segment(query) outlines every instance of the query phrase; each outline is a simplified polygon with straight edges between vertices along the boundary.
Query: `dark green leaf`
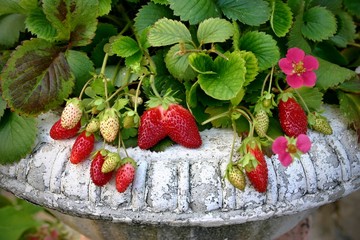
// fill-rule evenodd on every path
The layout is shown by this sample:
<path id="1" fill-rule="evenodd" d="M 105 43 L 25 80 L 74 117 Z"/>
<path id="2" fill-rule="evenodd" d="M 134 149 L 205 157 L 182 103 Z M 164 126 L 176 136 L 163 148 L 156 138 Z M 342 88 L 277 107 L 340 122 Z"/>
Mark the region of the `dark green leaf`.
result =
<path id="1" fill-rule="evenodd" d="M 10 111 L 6 111 L 0 122 L 0 140 L 3 144 L 0 144 L 0 164 L 9 164 L 18 161 L 29 153 L 30 153 L 35 142 L 37 130 L 35 118 L 29 118 L 20 116 L 15 113 Z"/>
<path id="2" fill-rule="evenodd" d="M 351 16 L 347 13 L 342 11 L 343 12 L 338 12 L 336 16 L 338 21 L 338 30 L 336 34 L 330 39 L 333 42 L 339 47 L 345 48 L 348 44 L 349 43 L 351 43 L 355 41 L 356 33 L 356 27 L 354 22 L 353 21 Z"/>
<path id="3" fill-rule="evenodd" d="M 323 97 L 323 93 L 320 92 L 318 88 L 314 87 L 314 88 L 303 87 L 296 90 L 301 96 L 302 100 L 298 98 L 298 102 L 302 105 L 304 109 L 306 109 L 302 101 L 303 100 L 305 101 L 306 105 L 310 110 L 311 111 L 319 111 L 321 110 L 323 101 L 322 102 Z"/>
<path id="4" fill-rule="evenodd" d="M 3 96 L 11 107 L 15 111 L 30 115 L 36 115 L 44 111 L 50 110 L 62 103 L 64 99 L 68 97 L 72 90 L 74 78 L 64 54 L 61 49 L 44 40 L 36 38 L 25 42 L 19 46 L 8 61 L 1 75 L 2 79 L 1 84 L 2 84 Z"/>
<path id="5" fill-rule="evenodd" d="M 169 0 L 170 6 L 170 8 L 174 10 L 174 14 L 180 17 L 182 21 L 189 21 L 191 25 L 192 24 L 196 24 L 208 18 L 215 17 L 220 17 L 220 13 L 214 1 L 215 0 L 196 0 L 198 1 L 190 0 L 184 0 L 180 1 L 176 0 Z"/>
<path id="6" fill-rule="evenodd" d="M 270 14 L 270 10 L 268 2 L 261 0 L 244 0 L 240 1 L 226 0 L 218 0 L 217 2 L 225 16 L 231 19 L 238 20 L 243 23 L 253 26 L 257 26 L 261 24 L 266 22 L 269 18 Z"/>
<path id="7" fill-rule="evenodd" d="M 16 43 L 19 39 L 20 33 L 21 32 L 25 30 L 25 25 L 24 23 L 25 19 L 25 15 L 19 14 L 10 14 L 8 15 L 0 16 L 0 27 L 1 31 L 0 36 L 0 45 L 7 46 L 7 47 L 11 46 Z"/>
<path id="8" fill-rule="evenodd" d="M 344 4 L 347 10 L 351 13 L 357 16 L 358 17 L 360 17 L 360 2 L 357 0 L 344 0 Z"/>
<path id="9" fill-rule="evenodd" d="M 7 106 L 7 103 L 6 102 L 2 97 L 0 92 L 0 122 L 1 120 L 1 119 L 4 114 L 5 110 Z"/>
<path id="10" fill-rule="evenodd" d="M 303 22 L 302 17 L 303 19 L 303 14 L 301 13 L 297 16 L 296 17 L 289 35 L 289 39 L 288 46 L 289 48 L 296 47 L 297 47 L 303 50 L 307 53 L 309 53 L 311 52 L 311 48 L 309 44 L 302 34 L 301 29 Z"/>
<path id="11" fill-rule="evenodd" d="M 346 118 L 349 122 L 353 122 L 355 127 L 359 130 L 360 130 L 360 97 L 358 94 L 354 94 L 346 93 L 339 91 L 338 95 L 340 102 L 340 109 L 342 113 Z"/>
<path id="12" fill-rule="evenodd" d="M 356 77 L 348 81 L 346 81 L 339 86 L 339 90 L 340 88 L 342 91 L 351 93 L 360 94 L 360 77 Z"/>

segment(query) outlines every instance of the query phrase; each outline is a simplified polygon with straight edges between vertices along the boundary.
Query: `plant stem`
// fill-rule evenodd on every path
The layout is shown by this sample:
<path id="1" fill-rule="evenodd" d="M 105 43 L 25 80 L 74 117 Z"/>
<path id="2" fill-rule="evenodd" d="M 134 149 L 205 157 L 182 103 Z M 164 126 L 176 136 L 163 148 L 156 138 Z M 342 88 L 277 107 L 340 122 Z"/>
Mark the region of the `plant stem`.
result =
<path id="1" fill-rule="evenodd" d="M 294 89 L 294 91 L 302 102 L 305 107 L 305 108 L 308 114 L 309 112 L 310 114 L 310 111 L 306 103 L 302 97 L 296 89 Z"/>
<path id="2" fill-rule="evenodd" d="M 208 119 L 205 121 L 200 124 L 203 125 L 204 125 L 210 122 L 218 119 L 224 117 L 229 116 L 229 111 L 225 111 L 227 112 L 224 112 Z"/>
<path id="3" fill-rule="evenodd" d="M 233 136 L 231 147 L 230 157 L 229 162 L 232 163 L 233 161 L 233 154 L 235 146 L 235 144 L 237 133 L 236 124 L 234 120 L 232 120 Z"/>
<path id="4" fill-rule="evenodd" d="M 110 106 L 108 100 L 107 82 L 107 77 L 105 75 L 105 71 L 107 63 L 108 58 L 109 56 L 107 52 L 104 57 L 100 73 L 100 75 L 102 78 L 104 82 L 105 101 L 107 104 L 108 109 Z"/>

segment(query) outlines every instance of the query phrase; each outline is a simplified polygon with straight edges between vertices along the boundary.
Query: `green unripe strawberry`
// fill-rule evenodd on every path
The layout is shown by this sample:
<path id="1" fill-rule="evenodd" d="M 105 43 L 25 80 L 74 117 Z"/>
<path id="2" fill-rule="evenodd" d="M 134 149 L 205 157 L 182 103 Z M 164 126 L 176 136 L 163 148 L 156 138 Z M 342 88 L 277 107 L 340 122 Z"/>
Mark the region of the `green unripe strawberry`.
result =
<path id="1" fill-rule="evenodd" d="M 265 137 L 269 126 L 269 117 L 265 111 L 266 110 L 260 110 L 258 111 L 255 116 L 255 125 L 254 125 L 256 133 L 261 137 Z"/>
<path id="2" fill-rule="evenodd" d="M 243 191 L 245 189 L 246 183 L 245 175 L 243 171 L 236 165 L 233 165 L 230 163 L 227 168 L 227 171 L 226 176 L 229 181 L 232 185 L 238 189 Z"/>
<path id="3" fill-rule="evenodd" d="M 111 152 L 109 152 L 105 158 L 105 160 L 102 166 L 101 171 L 101 172 L 106 173 L 113 171 L 117 168 L 117 166 L 120 162 L 121 160 L 119 154 Z"/>
<path id="4" fill-rule="evenodd" d="M 83 106 L 81 101 L 77 98 L 73 98 L 73 99 L 68 100 L 65 107 L 62 112 L 61 117 L 61 126 L 66 129 L 71 129 L 75 127 L 81 119 L 83 111 Z"/>
<path id="5" fill-rule="evenodd" d="M 87 132 L 94 133 L 98 131 L 100 126 L 99 120 L 97 118 L 93 118 L 93 120 L 92 118 L 88 124 L 87 123 L 86 130 Z"/>
<path id="6" fill-rule="evenodd" d="M 105 141 L 109 142 L 113 142 L 115 139 L 119 131 L 119 118 L 115 109 L 113 108 L 107 108 L 101 116 L 100 119 L 100 132 Z"/>
<path id="7" fill-rule="evenodd" d="M 313 130 L 317 131 L 326 135 L 330 135 L 334 132 L 333 131 L 327 119 L 324 117 L 320 115 L 316 114 L 315 117 L 315 118 L 310 124 Z"/>

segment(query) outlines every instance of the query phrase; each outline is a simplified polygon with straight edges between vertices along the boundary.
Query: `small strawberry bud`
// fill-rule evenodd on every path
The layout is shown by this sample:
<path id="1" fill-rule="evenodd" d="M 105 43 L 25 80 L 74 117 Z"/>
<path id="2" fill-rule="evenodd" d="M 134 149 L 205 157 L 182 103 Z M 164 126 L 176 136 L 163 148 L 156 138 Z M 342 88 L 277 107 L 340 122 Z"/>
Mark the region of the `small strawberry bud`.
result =
<path id="1" fill-rule="evenodd" d="M 109 153 L 108 153 L 102 166 L 101 170 L 103 173 L 107 173 L 115 170 L 117 166 L 120 162 L 121 161 L 120 156 L 116 153 L 111 152 Z"/>
<path id="2" fill-rule="evenodd" d="M 118 133 L 119 129 L 119 119 L 115 109 L 113 108 L 107 108 L 100 118 L 100 132 L 105 141 L 110 142 L 114 141 Z"/>
<path id="3" fill-rule="evenodd" d="M 66 129 L 70 129 L 74 128 L 81 119 L 83 111 L 82 101 L 77 98 L 73 98 L 73 99 L 68 100 L 65 107 L 62 112 L 61 117 L 61 123 L 62 127 Z"/>
<path id="4" fill-rule="evenodd" d="M 256 133 L 261 137 L 265 137 L 269 126 L 269 118 L 265 110 L 260 110 L 256 113 L 255 117 L 255 121 L 254 125 Z"/>

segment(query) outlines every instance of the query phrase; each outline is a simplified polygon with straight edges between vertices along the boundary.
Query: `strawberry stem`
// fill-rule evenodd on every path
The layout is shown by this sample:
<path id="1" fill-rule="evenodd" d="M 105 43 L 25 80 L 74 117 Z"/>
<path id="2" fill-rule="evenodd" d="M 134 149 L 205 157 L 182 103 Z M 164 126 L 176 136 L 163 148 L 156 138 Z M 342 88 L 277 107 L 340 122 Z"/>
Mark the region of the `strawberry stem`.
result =
<path id="1" fill-rule="evenodd" d="M 294 91 L 297 95 L 303 104 L 305 108 L 307 113 L 308 113 L 309 115 L 310 111 L 306 103 L 300 94 L 295 88 Z"/>

